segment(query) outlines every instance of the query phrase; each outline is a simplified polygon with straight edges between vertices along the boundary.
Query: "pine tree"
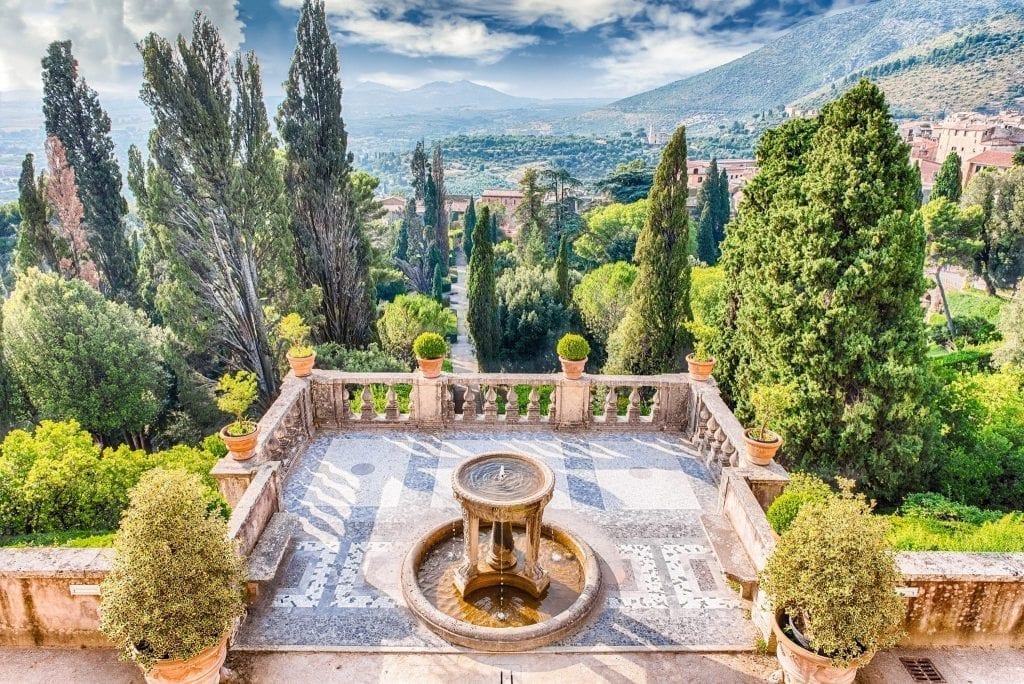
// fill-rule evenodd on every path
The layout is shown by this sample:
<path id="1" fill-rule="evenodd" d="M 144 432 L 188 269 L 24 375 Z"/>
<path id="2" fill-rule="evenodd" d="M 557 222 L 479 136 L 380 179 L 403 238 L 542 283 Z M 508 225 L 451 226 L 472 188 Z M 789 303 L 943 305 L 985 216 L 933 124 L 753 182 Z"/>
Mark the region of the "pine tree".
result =
<path id="1" fill-rule="evenodd" d="M 816 121 L 795 120 L 765 134 L 757 147 L 758 175 L 745 187 L 745 200 L 724 244 L 722 260 L 728 286 L 724 318 L 715 351 L 721 365 L 715 374 L 736 404 L 740 418 L 752 418 L 750 394 L 757 385 L 795 382 L 797 405 L 778 420 L 775 428 L 786 440 L 782 456 L 786 464 L 802 469 L 855 477 L 869 493 L 892 500 L 901 491 L 916 486 L 924 446 L 933 428 L 926 407 L 925 341 L 919 299 L 923 293 L 924 229 L 916 210 L 918 181 L 879 88 L 865 80 L 824 108 Z"/>
<path id="2" fill-rule="evenodd" d="M 472 236 L 475 228 L 476 220 L 476 211 L 473 197 L 471 196 L 467 209 L 464 216 L 463 225 L 463 251 L 467 260 L 471 258 L 472 250 Z"/>
<path id="3" fill-rule="evenodd" d="M 68 160 L 75 172 L 79 197 L 84 209 L 84 224 L 92 258 L 100 272 L 104 290 L 118 300 L 131 302 L 137 300 L 138 253 L 124 218 L 127 211 L 127 204 L 121 195 L 122 179 L 111 134 L 111 120 L 99 103 L 97 94 L 78 74 L 78 64 L 72 55 L 70 41 L 51 43 L 42 61 L 44 89 L 43 109 L 47 136 L 58 138 L 65 149 Z"/>
<path id="4" fill-rule="evenodd" d="M 570 301 L 570 286 L 568 256 L 568 246 L 564 235 L 560 239 L 558 252 L 555 263 L 556 281 L 560 301 L 563 306 L 568 306 Z"/>
<path id="5" fill-rule="evenodd" d="M 469 265 L 467 325 L 478 356 L 482 361 L 490 361 L 496 358 L 499 352 L 501 335 L 498 318 L 493 246 L 488 235 L 488 227 L 492 224 L 489 208 L 485 205 L 480 213 L 474 228 L 473 253 Z"/>
<path id="6" fill-rule="evenodd" d="M 337 48 L 331 40 L 322 0 L 304 0 L 297 29 L 297 43 L 285 87 L 285 99 L 280 106 L 277 121 L 286 149 L 285 179 L 292 212 L 291 226 L 299 255 L 300 272 L 307 287 L 317 286 L 322 294 L 323 338 L 347 346 L 362 346 L 370 341 L 375 313 L 373 304 L 374 288 L 369 272 L 370 246 L 359 220 L 350 179 L 352 158 L 347 149 L 347 135 L 342 117 L 342 98 Z"/>
<path id="7" fill-rule="evenodd" d="M 434 265 L 432 283 L 432 296 L 437 302 L 444 303 L 443 277 L 440 265 Z"/>
<path id="8" fill-rule="evenodd" d="M 523 196 L 515 211 L 515 217 L 519 225 L 517 245 L 521 254 L 526 251 L 532 240 L 543 246 L 547 239 L 549 227 L 546 209 L 544 205 L 544 196 L 546 191 L 540 180 L 540 174 L 536 169 L 528 168 L 524 173 L 519 184 L 520 190 Z"/>
<path id="9" fill-rule="evenodd" d="M 944 197 L 954 203 L 959 202 L 962 192 L 962 181 L 961 160 L 956 151 L 951 151 L 947 156 L 936 175 L 930 198 Z"/>
<path id="10" fill-rule="evenodd" d="M 19 208 L 21 219 L 17 234 L 15 264 L 16 269 L 23 272 L 32 267 L 36 267 L 45 272 L 56 270 L 58 264 L 56 239 L 52 232 L 46 196 L 45 176 L 41 175 L 36 179 L 34 167 L 34 155 L 28 153 L 23 161 L 21 174 L 19 180 Z"/>
<path id="11" fill-rule="evenodd" d="M 691 340 L 684 324 L 691 319 L 689 300 L 690 286 L 690 268 L 687 252 L 689 225 L 687 202 L 685 126 L 680 126 L 664 149 L 650 194 L 649 211 L 646 223 L 638 238 L 635 256 L 638 274 L 632 288 L 633 301 L 624 320 L 610 342 L 608 372 L 650 375 L 677 371 L 682 365 L 684 352 Z"/>

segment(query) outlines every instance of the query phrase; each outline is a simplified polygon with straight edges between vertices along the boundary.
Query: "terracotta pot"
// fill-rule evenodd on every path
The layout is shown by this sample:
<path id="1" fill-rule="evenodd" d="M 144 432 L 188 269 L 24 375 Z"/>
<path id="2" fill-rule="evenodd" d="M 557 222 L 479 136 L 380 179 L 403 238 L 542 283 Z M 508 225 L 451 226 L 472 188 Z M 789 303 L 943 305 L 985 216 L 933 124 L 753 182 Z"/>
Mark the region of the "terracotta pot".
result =
<path id="1" fill-rule="evenodd" d="M 686 359 L 689 374 L 694 381 L 702 382 L 706 382 L 711 376 L 712 371 L 717 361 L 713 358 L 707 361 L 699 361 L 694 358 L 693 354 L 689 354 Z"/>
<path id="2" fill-rule="evenodd" d="M 255 430 L 249 434 L 238 436 L 234 436 L 227 434 L 227 425 L 220 432 L 220 436 L 229 450 L 231 456 L 236 460 L 245 460 L 252 458 L 259 433 L 259 427 L 257 424 Z"/>
<path id="3" fill-rule="evenodd" d="M 310 375 L 315 363 L 316 355 L 315 351 L 307 356 L 297 357 L 293 356 L 290 352 L 285 355 L 296 377 L 306 377 Z"/>
<path id="4" fill-rule="evenodd" d="M 776 655 L 785 676 L 784 681 L 788 684 L 853 684 L 859 666 L 853 666 L 846 668 L 837 668 L 832 665 L 830 659 L 805 649 L 790 639 L 783 631 L 780 624 L 782 610 L 776 612 L 772 625 L 777 644 Z"/>
<path id="5" fill-rule="evenodd" d="M 768 429 L 767 433 L 775 439 L 772 441 L 763 441 L 753 438 L 753 434 L 759 432 L 759 428 L 752 428 L 744 431 L 744 440 L 749 460 L 755 465 L 765 466 L 770 464 L 783 443 L 782 437 Z"/>
<path id="6" fill-rule="evenodd" d="M 563 372 L 566 378 L 572 380 L 580 379 L 582 375 L 588 359 L 574 361 L 559 357 Z"/>
<path id="7" fill-rule="evenodd" d="M 424 377 L 430 379 L 439 377 L 442 371 L 444 358 L 430 359 L 417 358 L 418 366 Z"/>
<path id="8" fill-rule="evenodd" d="M 145 673 L 145 679 L 150 684 L 217 684 L 220 680 L 220 670 L 225 660 L 227 651 L 227 634 L 218 643 L 202 651 L 196 657 L 186 660 L 159 660 L 149 672 Z"/>

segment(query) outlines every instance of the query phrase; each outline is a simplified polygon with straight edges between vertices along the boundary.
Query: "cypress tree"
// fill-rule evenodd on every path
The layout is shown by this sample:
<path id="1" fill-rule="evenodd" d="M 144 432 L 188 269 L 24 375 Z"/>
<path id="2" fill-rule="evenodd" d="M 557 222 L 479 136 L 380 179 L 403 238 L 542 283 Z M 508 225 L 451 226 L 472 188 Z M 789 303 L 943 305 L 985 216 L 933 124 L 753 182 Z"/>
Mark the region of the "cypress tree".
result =
<path id="1" fill-rule="evenodd" d="M 70 41 L 52 42 L 42 62 L 44 90 L 43 109 L 47 136 L 57 137 L 64 146 L 68 161 L 75 170 L 79 198 L 84 208 L 84 225 L 87 231 L 91 257 L 99 269 L 105 291 L 120 301 L 136 301 L 138 254 L 124 219 L 128 205 L 121 195 L 123 181 L 111 135 L 111 120 L 101 106 L 96 92 L 78 74 L 78 65 L 72 54 Z"/>
<path id="2" fill-rule="evenodd" d="M 570 299 L 570 289 L 568 259 L 568 247 L 564 234 L 560 239 L 558 252 L 555 263 L 556 279 L 556 283 L 560 301 L 563 306 L 568 306 Z"/>
<path id="3" fill-rule="evenodd" d="M 23 161 L 21 174 L 19 180 L 19 210 L 21 218 L 17 233 L 14 264 L 17 269 L 23 272 L 32 267 L 37 267 L 46 272 L 57 269 L 57 247 L 55 238 L 49 222 L 49 213 L 46 195 L 45 177 L 41 175 L 36 179 L 34 168 L 34 156 L 29 152 Z"/>
<path id="4" fill-rule="evenodd" d="M 699 214 L 697 240 L 697 258 L 704 263 L 712 266 L 717 263 L 719 256 L 719 247 L 715 237 L 715 225 L 712 207 L 710 203 L 706 203 L 702 206 L 698 199 Z"/>
<path id="5" fill-rule="evenodd" d="M 962 192 L 962 181 L 961 160 L 956 151 L 951 151 L 947 156 L 936 175 L 930 198 L 944 197 L 955 203 L 959 202 Z"/>
<path id="6" fill-rule="evenodd" d="M 497 213 L 491 214 L 489 222 L 489 238 L 493 246 L 499 242 L 499 224 Z"/>
<path id="7" fill-rule="evenodd" d="M 760 384 L 795 383 L 797 403 L 774 426 L 787 440 L 782 456 L 788 465 L 824 473 L 852 476 L 873 495 L 892 500 L 903 489 L 915 487 L 923 447 L 933 428 L 924 402 L 928 381 L 925 363 L 925 339 L 919 300 L 923 293 L 924 229 L 916 208 L 919 183 L 880 90 L 866 79 L 824 109 L 816 121 L 794 121 L 764 135 L 758 147 L 759 174 L 745 188 L 745 199 L 724 246 L 722 259 L 729 289 L 717 352 L 721 365 L 718 375 L 742 418 L 751 419 L 750 392 Z"/>
<path id="8" fill-rule="evenodd" d="M 437 301 L 444 304 L 443 278 L 440 265 L 435 265 L 433 270 L 432 287 L 432 297 Z"/>
<path id="9" fill-rule="evenodd" d="M 472 237 L 476 222 L 476 211 L 473 197 L 470 197 L 470 201 L 464 216 L 463 227 L 463 250 L 467 260 L 471 258 L 473 241 L 472 243 Z"/>
<path id="10" fill-rule="evenodd" d="M 408 259 L 408 233 L 407 222 L 403 219 L 399 224 L 396 244 L 393 255 L 395 259 L 406 260 Z"/>
<path id="11" fill-rule="evenodd" d="M 285 87 L 285 98 L 279 109 L 277 123 L 286 147 L 285 181 L 291 204 L 291 226 L 298 251 L 300 272 L 306 287 L 318 287 L 322 294 L 323 338 L 347 346 L 361 346 L 370 341 L 375 316 L 373 283 L 369 274 L 370 246 L 358 218 L 350 179 L 352 158 L 347 149 L 347 135 L 342 117 L 338 54 L 329 32 L 322 0 L 304 0 L 297 29 L 297 42 Z"/>
<path id="12" fill-rule="evenodd" d="M 444 257 L 440 264 L 442 269 L 442 274 L 446 276 L 448 272 L 449 261 L 448 256 L 451 250 L 451 246 L 448 232 L 449 226 L 446 194 L 444 180 L 443 155 L 439 145 L 435 145 L 433 149 L 431 167 L 431 177 L 433 188 L 433 197 L 435 218 L 433 222 L 434 230 L 434 241 L 439 253 Z"/>
<path id="13" fill-rule="evenodd" d="M 648 215 L 645 225 L 638 238 L 634 261 L 638 267 L 638 274 L 632 288 L 632 302 L 624 320 L 610 342 L 608 372 L 650 375 L 677 371 L 681 367 L 684 351 L 691 341 L 684 324 L 691 319 L 689 300 L 690 284 L 690 267 L 687 253 L 689 218 L 687 206 L 685 126 L 680 126 L 664 149 L 650 194 Z"/>
<path id="14" fill-rule="evenodd" d="M 725 237 L 725 228 L 729 221 L 731 212 L 731 203 L 730 199 L 728 169 L 722 168 L 719 174 L 719 182 L 717 187 L 716 228 L 716 248 L 720 252 L 720 246 Z"/>
<path id="15" fill-rule="evenodd" d="M 488 235 L 488 229 L 491 224 L 491 215 L 488 207 L 484 206 L 480 213 L 474 228 L 473 253 L 469 264 L 467 325 L 477 354 L 481 360 L 488 361 L 497 357 L 499 350 L 501 337 L 498 318 L 498 308 L 495 279 L 493 246 Z"/>
<path id="16" fill-rule="evenodd" d="M 418 201 L 424 201 L 426 194 L 428 171 L 428 163 L 423 141 L 422 140 L 417 143 L 411 158 L 410 165 L 412 176 L 412 184 L 414 191 L 414 198 Z"/>

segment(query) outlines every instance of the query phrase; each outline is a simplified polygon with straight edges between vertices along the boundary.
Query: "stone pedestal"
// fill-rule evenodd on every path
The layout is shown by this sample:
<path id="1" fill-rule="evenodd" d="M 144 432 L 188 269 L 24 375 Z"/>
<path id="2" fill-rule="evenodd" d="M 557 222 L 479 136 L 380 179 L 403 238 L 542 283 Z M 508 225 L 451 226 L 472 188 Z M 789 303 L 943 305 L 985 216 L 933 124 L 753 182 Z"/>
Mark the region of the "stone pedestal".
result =
<path id="1" fill-rule="evenodd" d="M 445 373 L 436 378 L 425 378 L 421 373 L 417 371 L 412 385 L 410 401 L 411 406 L 415 407 L 414 421 L 419 427 L 438 428 L 444 426 L 444 409 L 446 397 Z"/>
<path id="2" fill-rule="evenodd" d="M 591 384 L 585 380 L 570 380 L 562 378 L 557 384 L 555 389 L 556 397 L 555 405 L 557 408 L 556 423 L 558 428 L 571 428 L 584 426 L 591 421 Z"/>

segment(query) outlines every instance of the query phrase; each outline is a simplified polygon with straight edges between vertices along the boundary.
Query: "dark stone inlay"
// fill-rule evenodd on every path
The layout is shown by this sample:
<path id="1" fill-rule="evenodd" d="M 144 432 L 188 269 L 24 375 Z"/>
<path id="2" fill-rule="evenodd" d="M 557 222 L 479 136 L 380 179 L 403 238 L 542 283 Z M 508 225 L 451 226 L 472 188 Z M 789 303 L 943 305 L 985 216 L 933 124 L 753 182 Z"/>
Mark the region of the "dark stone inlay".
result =
<path id="1" fill-rule="evenodd" d="M 371 464 L 367 463 L 359 463 L 352 466 L 351 471 L 354 475 L 360 476 L 364 476 L 370 474 L 375 470 L 375 466 Z"/>
<path id="2" fill-rule="evenodd" d="M 404 480 L 404 486 L 406 490 L 417 492 L 433 493 L 435 485 L 435 474 L 439 461 L 438 456 L 426 456 L 419 454 L 414 454 L 410 457 Z"/>
<path id="3" fill-rule="evenodd" d="M 717 587 L 712 573 L 707 561 L 700 559 L 690 559 L 690 565 L 696 577 L 699 590 L 703 592 L 715 591 Z"/>

